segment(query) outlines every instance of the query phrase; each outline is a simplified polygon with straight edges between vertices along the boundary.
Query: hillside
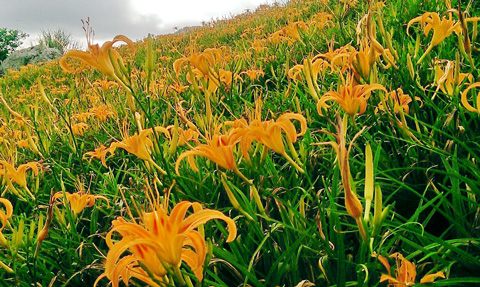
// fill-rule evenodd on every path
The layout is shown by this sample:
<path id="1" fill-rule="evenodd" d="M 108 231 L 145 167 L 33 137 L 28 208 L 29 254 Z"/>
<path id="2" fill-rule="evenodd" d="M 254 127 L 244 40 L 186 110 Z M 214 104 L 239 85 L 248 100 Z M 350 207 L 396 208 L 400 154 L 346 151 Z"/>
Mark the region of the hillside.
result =
<path id="1" fill-rule="evenodd" d="M 2 178 L 0 210 L 0 286 L 108 286 L 209 286 L 401 286 L 433 282 L 435 286 L 461 286 L 480 284 L 480 167 L 480 97 L 478 21 L 480 8 L 476 2 L 462 3 L 447 1 L 391 1 L 307 0 L 267 6 L 173 34 L 148 37 L 135 44 L 123 34 L 106 43 L 89 43 L 89 51 L 70 50 L 61 60 L 22 67 L 19 71 L 10 70 L 0 78 L 0 174 Z"/>

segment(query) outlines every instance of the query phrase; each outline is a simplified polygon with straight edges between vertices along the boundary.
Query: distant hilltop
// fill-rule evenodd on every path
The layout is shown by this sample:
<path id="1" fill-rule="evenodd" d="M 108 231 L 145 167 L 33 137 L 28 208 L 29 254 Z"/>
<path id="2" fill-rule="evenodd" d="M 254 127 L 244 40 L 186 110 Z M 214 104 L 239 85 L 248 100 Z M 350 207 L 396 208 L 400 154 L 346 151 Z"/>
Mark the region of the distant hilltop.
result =
<path id="1" fill-rule="evenodd" d="M 203 27 L 201 26 L 187 26 L 189 27 L 184 27 L 178 30 L 173 33 L 174 34 L 186 33 L 196 29 L 199 28 Z"/>

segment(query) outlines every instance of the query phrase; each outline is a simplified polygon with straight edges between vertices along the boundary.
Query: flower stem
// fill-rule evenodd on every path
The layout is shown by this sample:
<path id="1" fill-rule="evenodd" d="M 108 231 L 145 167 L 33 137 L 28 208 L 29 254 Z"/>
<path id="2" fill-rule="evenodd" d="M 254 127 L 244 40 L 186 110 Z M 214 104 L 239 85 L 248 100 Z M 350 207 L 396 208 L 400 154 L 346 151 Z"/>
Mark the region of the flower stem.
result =
<path id="1" fill-rule="evenodd" d="M 284 151 L 283 155 L 287 160 L 288 161 L 294 166 L 297 171 L 301 173 L 305 173 L 303 169 L 286 153 Z"/>
<path id="2" fill-rule="evenodd" d="M 167 175 L 167 172 L 164 170 L 150 158 L 147 162 L 153 165 L 161 174 L 166 175 Z"/>
<path id="3" fill-rule="evenodd" d="M 234 170 L 235 174 L 236 174 L 245 181 L 248 185 L 252 185 L 253 184 L 252 180 L 250 180 L 242 173 L 237 169 L 239 168 L 235 168 Z"/>

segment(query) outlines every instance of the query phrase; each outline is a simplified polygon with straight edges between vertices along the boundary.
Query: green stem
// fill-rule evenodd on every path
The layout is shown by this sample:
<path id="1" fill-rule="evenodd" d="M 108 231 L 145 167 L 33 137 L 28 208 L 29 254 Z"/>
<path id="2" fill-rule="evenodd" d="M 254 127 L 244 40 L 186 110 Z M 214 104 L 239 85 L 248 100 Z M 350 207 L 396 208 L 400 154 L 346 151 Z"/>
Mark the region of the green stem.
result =
<path id="1" fill-rule="evenodd" d="M 286 153 L 284 152 L 282 155 L 294 166 L 297 171 L 303 174 L 304 173 L 305 173 L 303 169 Z"/>
<path id="2" fill-rule="evenodd" d="M 250 180 L 242 173 L 237 169 L 239 168 L 235 168 L 233 171 L 243 180 L 249 185 L 252 185 L 253 184 L 252 180 Z"/>
<path id="3" fill-rule="evenodd" d="M 431 44 L 430 44 L 426 51 L 424 53 L 421 57 L 417 62 L 417 65 L 421 64 L 421 63 L 424 59 L 428 53 L 430 53 L 433 47 Z"/>
<path id="4" fill-rule="evenodd" d="M 173 268 L 176 279 L 178 279 L 180 286 L 185 286 L 186 284 L 185 280 L 184 279 L 179 266 L 177 265 L 175 266 L 173 266 Z"/>

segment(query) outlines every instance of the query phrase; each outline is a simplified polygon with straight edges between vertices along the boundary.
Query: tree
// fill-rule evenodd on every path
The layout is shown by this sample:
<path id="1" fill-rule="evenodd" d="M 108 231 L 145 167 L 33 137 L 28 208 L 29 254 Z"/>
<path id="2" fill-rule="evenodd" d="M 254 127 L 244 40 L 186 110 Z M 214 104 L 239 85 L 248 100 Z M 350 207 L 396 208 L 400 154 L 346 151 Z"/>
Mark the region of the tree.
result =
<path id="1" fill-rule="evenodd" d="M 22 44 L 22 40 L 28 36 L 27 34 L 19 30 L 10 29 L 4 28 L 0 28 L 0 61 L 2 61 L 7 58 L 7 56 Z"/>

